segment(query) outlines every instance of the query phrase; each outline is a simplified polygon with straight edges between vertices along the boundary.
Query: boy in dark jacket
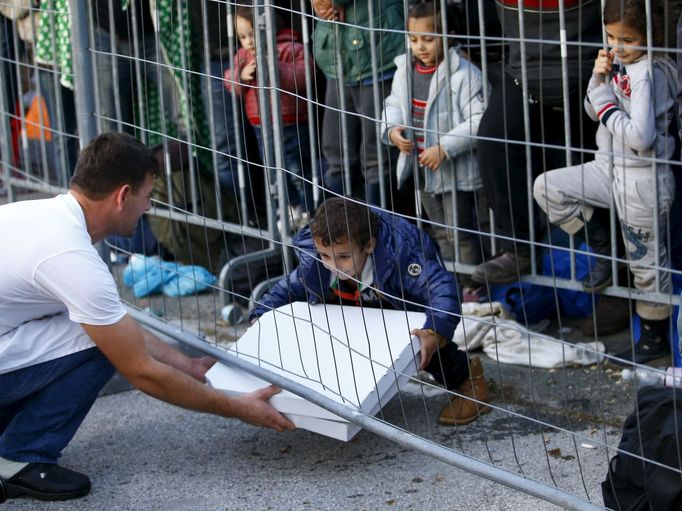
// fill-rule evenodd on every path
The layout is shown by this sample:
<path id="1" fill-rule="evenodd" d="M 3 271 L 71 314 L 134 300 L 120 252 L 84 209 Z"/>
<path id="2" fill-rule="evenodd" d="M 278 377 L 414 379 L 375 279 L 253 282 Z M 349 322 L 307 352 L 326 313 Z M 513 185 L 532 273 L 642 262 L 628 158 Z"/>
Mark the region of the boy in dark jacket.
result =
<path id="1" fill-rule="evenodd" d="M 431 238 L 405 219 L 336 196 L 324 202 L 318 209 L 311 224 L 300 232 L 296 241 L 300 265 L 266 294 L 251 313 L 252 321 L 269 310 L 297 301 L 395 309 L 426 310 L 426 320 L 423 327 L 411 332 L 420 338 L 420 368 L 430 373 L 436 381 L 455 393 L 439 414 L 439 423 L 450 425 L 468 424 L 492 409 L 485 404 L 489 399 L 480 358 L 470 360 L 451 340 L 461 314 L 455 277 L 443 267 L 435 244 Z"/>

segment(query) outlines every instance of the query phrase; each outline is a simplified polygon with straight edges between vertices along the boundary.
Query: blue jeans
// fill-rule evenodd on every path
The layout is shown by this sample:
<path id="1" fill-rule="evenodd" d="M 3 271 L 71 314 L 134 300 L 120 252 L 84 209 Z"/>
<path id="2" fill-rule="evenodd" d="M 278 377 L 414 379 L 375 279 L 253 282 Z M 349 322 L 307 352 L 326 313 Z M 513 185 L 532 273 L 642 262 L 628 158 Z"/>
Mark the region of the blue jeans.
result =
<path id="1" fill-rule="evenodd" d="M 287 171 L 285 175 L 289 206 L 301 206 L 302 210 L 310 213 L 314 212 L 313 185 L 300 177 L 303 176 L 307 181 L 312 181 L 312 165 L 310 157 L 310 148 L 309 129 L 307 124 L 297 124 L 283 127 L 283 149 L 284 167 Z M 260 126 L 253 126 L 257 138 L 259 153 L 262 161 L 265 161 L 264 156 L 262 135 Z"/>
<path id="2" fill-rule="evenodd" d="M 98 348 L 91 348 L 70 355 L 0 375 L 0 456 L 13 461 L 28 462 L 56 463 L 62 451 L 71 440 L 93 404 L 101 389 L 113 375 L 115 369 Z"/>

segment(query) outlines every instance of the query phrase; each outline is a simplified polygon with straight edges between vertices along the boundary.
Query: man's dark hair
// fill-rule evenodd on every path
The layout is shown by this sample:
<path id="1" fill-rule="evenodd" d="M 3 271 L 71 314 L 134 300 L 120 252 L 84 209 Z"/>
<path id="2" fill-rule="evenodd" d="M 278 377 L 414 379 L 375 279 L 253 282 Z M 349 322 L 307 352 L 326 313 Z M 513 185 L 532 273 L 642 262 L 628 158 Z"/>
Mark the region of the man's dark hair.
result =
<path id="1" fill-rule="evenodd" d="M 334 197 L 325 201 L 318 207 L 310 224 L 311 231 L 313 239 L 319 240 L 324 246 L 343 243 L 349 241 L 357 246 L 364 247 L 377 235 L 379 228 L 379 217 L 365 205 L 339 197 Z"/>
<path id="2" fill-rule="evenodd" d="M 129 134 L 116 132 L 110 132 L 99 135 L 81 151 L 71 181 L 71 186 L 89 199 L 98 200 L 103 198 L 124 184 L 130 185 L 133 191 L 137 191 L 143 184 L 148 174 L 158 177 L 161 173 L 158 164 L 151 150 L 141 142 Z"/>
<path id="3" fill-rule="evenodd" d="M 626 26 L 637 31 L 643 38 L 646 42 L 647 36 L 647 21 L 645 0 L 607 0 L 604 5 L 603 16 L 603 21 L 605 25 L 621 22 Z M 663 8 L 660 1 L 652 0 L 651 5 L 652 32 L 654 40 L 651 42 L 653 46 L 660 47 L 664 44 L 664 38 L 663 21 L 664 17 Z"/>

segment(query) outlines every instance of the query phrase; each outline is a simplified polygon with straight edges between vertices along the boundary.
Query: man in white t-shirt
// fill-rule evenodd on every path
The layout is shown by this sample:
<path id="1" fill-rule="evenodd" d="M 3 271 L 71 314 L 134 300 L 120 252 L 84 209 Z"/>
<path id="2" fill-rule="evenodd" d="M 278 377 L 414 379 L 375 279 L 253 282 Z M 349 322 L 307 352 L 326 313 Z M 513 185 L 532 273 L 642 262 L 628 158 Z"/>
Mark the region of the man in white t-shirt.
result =
<path id="1" fill-rule="evenodd" d="M 114 279 L 92 245 L 110 235 L 131 236 L 140 217 L 149 209 L 154 177 L 160 173 L 152 151 L 128 134 L 109 133 L 98 136 L 81 152 L 68 193 L 50 199 L 19 202 L 0 206 L 0 355 L 0 480 L 9 498 L 25 494 L 44 500 L 63 500 L 84 496 L 91 490 L 88 476 L 57 465 L 57 460 L 87 414 L 99 392 L 116 369 L 142 392 L 176 405 L 282 431 L 295 426 L 268 404 L 268 399 L 279 390 L 272 386 L 241 398 L 231 398 L 204 385 L 206 372 L 215 361 L 209 357 L 189 358 L 141 328 L 122 307 Z"/>

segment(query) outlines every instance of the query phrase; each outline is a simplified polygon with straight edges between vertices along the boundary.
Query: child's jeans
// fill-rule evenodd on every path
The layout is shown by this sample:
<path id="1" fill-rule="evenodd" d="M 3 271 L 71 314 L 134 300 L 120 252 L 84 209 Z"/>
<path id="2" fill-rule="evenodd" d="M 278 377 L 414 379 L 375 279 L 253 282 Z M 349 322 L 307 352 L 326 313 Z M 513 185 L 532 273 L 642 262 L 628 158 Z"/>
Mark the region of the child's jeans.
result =
<path id="1" fill-rule="evenodd" d="M 293 207 L 300 206 L 303 211 L 312 213 L 315 208 L 313 197 L 312 172 L 312 164 L 310 152 L 310 145 L 309 130 L 307 124 L 296 124 L 283 127 L 283 156 L 289 206 Z M 261 160 L 264 161 L 263 140 L 260 126 L 253 126 L 257 139 Z"/>

